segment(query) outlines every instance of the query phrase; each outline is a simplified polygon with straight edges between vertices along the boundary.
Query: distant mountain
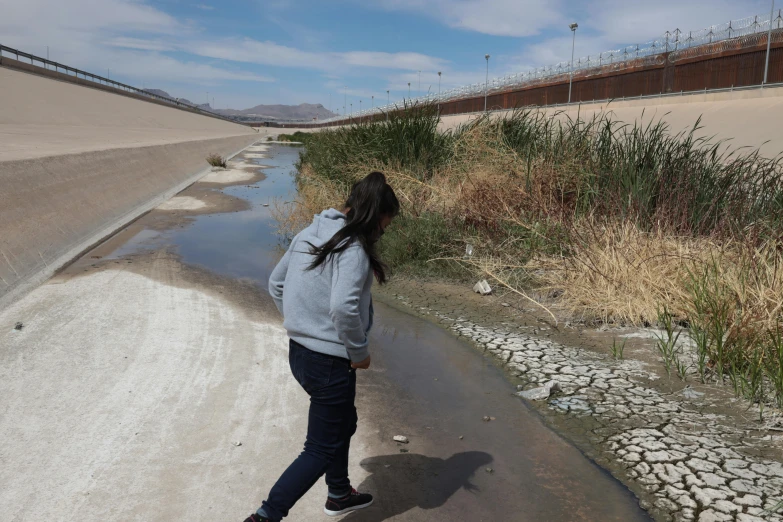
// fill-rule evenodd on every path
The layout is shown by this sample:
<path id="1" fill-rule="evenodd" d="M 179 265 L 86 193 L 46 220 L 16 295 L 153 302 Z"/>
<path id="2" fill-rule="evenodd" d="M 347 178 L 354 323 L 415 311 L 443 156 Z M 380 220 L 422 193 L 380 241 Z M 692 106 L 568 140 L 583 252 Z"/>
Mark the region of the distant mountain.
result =
<path id="1" fill-rule="evenodd" d="M 269 120 L 294 120 L 309 121 L 315 118 L 320 120 L 337 115 L 328 110 L 320 104 L 280 105 L 259 105 L 245 110 L 225 109 L 212 109 L 209 104 L 196 104 L 184 98 L 178 98 L 180 102 L 196 106 L 206 110 L 211 110 L 217 113 L 244 121 Z M 177 99 L 164 90 L 158 89 L 144 89 L 149 93 L 175 100 Z"/>
<path id="2" fill-rule="evenodd" d="M 320 104 L 310 104 L 305 103 L 298 105 L 260 105 L 244 110 L 236 110 L 230 109 L 217 111 L 223 115 L 240 117 L 245 120 L 250 119 L 302 120 L 323 119 L 331 117 L 336 115 Z"/>

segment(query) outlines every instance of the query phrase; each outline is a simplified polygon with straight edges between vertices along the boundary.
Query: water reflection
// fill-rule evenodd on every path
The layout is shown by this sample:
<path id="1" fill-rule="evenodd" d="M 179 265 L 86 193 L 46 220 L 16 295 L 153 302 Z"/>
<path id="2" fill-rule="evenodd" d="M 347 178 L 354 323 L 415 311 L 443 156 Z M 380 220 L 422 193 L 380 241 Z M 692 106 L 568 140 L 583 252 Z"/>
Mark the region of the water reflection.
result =
<path id="1" fill-rule="evenodd" d="M 201 266 L 219 274 L 247 280 L 252 280 L 265 287 L 270 274 L 281 254 L 280 239 L 276 232 L 276 221 L 271 215 L 269 206 L 277 197 L 286 201 L 294 199 L 296 194 L 294 166 L 299 154 L 299 147 L 271 145 L 266 158 L 245 160 L 269 166 L 264 172 L 267 178 L 251 186 L 234 186 L 223 189 L 225 194 L 246 200 L 252 205 L 249 210 L 231 213 L 194 216 L 192 223 L 185 227 L 164 231 L 145 229 L 109 256 L 115 258 L 142 251 L 169 246 L 180 255 L 183 263 Z"/>

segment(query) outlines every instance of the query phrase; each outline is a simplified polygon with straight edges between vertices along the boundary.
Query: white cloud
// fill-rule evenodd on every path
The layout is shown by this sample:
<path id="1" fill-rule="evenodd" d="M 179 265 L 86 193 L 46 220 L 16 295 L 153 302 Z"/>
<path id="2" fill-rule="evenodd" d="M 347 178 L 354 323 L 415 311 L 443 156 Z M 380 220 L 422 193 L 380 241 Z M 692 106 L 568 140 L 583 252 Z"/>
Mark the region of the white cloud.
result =
<path id="1" fill-rule="evenodd" d="M 769 3 L 752 0 L 693 0 L 686 2 L 675 0 L 658 0 L 654 3 L 644 2 L 632 3 L 622 0 L 593 0 L 586 11 L 587 15 L 584 20 L 579 20 L 580 27 L 577 31 L 575 60 L 634 44 L 642 44 L 661 36 L 667 31 L 673 31 L 678 28 L 683 31 L 696 30 L 731 20 L 765 12 L 764 8 L 769 9 Z M 505 68 L 515 72 L 525 72 L 535 67 L 555 65 L 560 62 L 568 62 L 571 58 L 572 36 L 565 25 L 559 36 L 547 38 L 525 46 L 521 52 L 514 56 L 504 56 Z"/>
<path id="2" fill-rule="evenodd" d="M 194 37 L 193 28 L 138 0 L 70 0 L 66 2 L 30 0 L 9 5 L 7 0 L 0 0 L 0 32 L 3 36 L 3 43 L 39 55 L 45 55 L 48 45 L 52 60 L 86 70 L 102 72 L 111 69 L 112 78 L 160 87 L 174 83 L 194 83 L 202 85 L 216 85 L 229 81 L 270 82 L 273 78 L 246 71 L 220 67 L 200 61 L 177 59 L 162 53 L 178 49 L 178 42 Z"/>
<path id="3" fill-rule="evenodd" d="M 336 52 L 312 52 L 285 46 L 269 41 L 260 41 L 248 38 L 235 38 L 210 41 L 189 41 L 182 44 L 181 49 L 202 56 L 232 61 L 286 67 L 308 68 L 329 71 L 359 67 L 408 70 L 433 69 L 443 66 L 446 62 L 437 58 L 417 53 L 394 53 L 357 51 L 340 53 Z"/>
<path id="4" fill-rule="evenodd" d="M 388 10 L 402 10 L 420 12 L 443 22 L 450 27 L 468 30 L 490 35 L 523 37 L 539 34 L 542 29 L 562 19 L 564 0 L 431 0 L 427 1 L 415 0 L 375 0 L 375 5 Z"/>
<path id="5" fill-rule="evenodd" d="M 3 15 L 0 19 L 0 31 L 4 34 L 46 36 L 49 30 L 55 29 L 61 33 L 86 33 L 93 34 L 108 31 L 121 30 L 126 33 L 131 32 L 140 32 L 156 34 L 180 34 L 188 30 L 186 26 L 173 17 L 140 1 L 132 0 L 101 0 L 97 2 L 89 0 L 71 0 L 58 2 L 46 0 L 27 0 L 20 2 L 9 0 L 0 0 L 0 11 Z"/>
<path id="6" fill-rule="evenodd" d="M 207 11 L 211 11 L 215 9 L 214 6 L 209 5 L 205 4 L 195 4 L 194 7 L 198 8 L 198 9 Z"/>
<path id="7" fill-rule="evenodd" d="M 642 43 L 660 36 L 668 30 L 673 31 L 678 28 L 684 31 L 697 30 L 732 20 L 769 12 L 769 2 L 754 0 L 658 0 L 654 2 L 639 2 L 632 5 L 622 0 L 595 0 L 584 25 L 597 31 L 615 46 Z"/>
<path id="8" fill-rule="evenodd" d="M 141 53 L 130 51 L 119 51 L 113 55 L 114 62 L 118 64 L 118 69 L 123 75 L 127 75 L 150 82 L 158 81 L 171 82 L 197 82 L 204 85 L 217 85 L 225 81 L 274 82 L 272 78 L 241 70 L 237 71 L 217 67 L 207 64 L 191 61 L 181 61 L 159 53 Z"/>
<path id="9" fill-rule="evenodd" d="M 154 39 L 156 40 L 120 36 L 107 39 L 104 43 L 112 47 L 146 51 L 155 51 L 159 52 L 176 50 L 176 46 L 161 39 Z"/>

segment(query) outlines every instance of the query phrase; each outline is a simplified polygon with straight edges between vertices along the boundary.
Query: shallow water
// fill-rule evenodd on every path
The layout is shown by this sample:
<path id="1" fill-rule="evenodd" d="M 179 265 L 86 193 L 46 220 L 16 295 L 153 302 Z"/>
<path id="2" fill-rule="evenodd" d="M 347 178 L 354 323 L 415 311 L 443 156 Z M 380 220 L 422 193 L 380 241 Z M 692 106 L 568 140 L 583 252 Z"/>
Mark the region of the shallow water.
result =
<path id="1" fill-rule="evenodd" d="M 284 202 L 293 200 L 296 194 L 294 165 L 299 155 L 300 147 L 272 145 L 263 159 L 247 159 L 246 161 L 270 167 L 264 169 L 265 179 L 253 185 L 230 186 L 222 189 L 225 194 L 243 199 L 251 203 L 251 208 L 245 211 L 195 216 L 189 226 L 162 231 L 143 229 L 129 241 L 108 255 L 109 259 L 122 257 L 140 251 L 152 250 L 166 246 L 178 254 L 184 263 L 203 267 L 218 274 L 256 282 L 265 287 L 269 276 L 281 253 L 281 241 L 276 232 L 276 223 L 270 212 L 270 205 L 276 200 Z"/>

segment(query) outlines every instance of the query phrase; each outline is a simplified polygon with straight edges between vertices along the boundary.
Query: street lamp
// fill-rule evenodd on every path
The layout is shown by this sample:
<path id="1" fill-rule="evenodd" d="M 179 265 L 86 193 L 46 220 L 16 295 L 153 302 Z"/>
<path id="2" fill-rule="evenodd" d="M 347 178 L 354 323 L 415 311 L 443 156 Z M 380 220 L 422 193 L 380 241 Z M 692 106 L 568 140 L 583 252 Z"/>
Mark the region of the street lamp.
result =
<path id="1" fill-rule="evenodd" d="M 488 63 L 490 58 L 490 54 L 485 54 L 486 64 L 486 69 L 485 90 L 485 103 L 484 110 L 486 113 L 487 109 L 487 105 L 488 87 Z"/>
<path id="2" fill-rule="evenodd" d="M 390 103 L 390 90 L 387 90 L 387 98 L 386 117 L 386 118 L 387 123 L 389 119 Z"/>
<path id="3" fill-rule="evenodd" d="M 772 0 L 772 4 L 769 25 L 768 37 L 765 66 L 763 84 L 767 84 L 770 52 L 771 40 L 771 35 L 772 25 L 774 13 L 774 0 Z"/>
<path id="4" fill-rule="evenodd" d="M 438 113 L 440 108 L 441 90 L 441 80 L 442 72 L 440 71 L 437 73 L 439 77 L 439 81 L 438 100 Z"/>
<path id="5" fill-rule="evenodd" d="M 572 102 L 571 101 L 572 82 L 573 74 L 573 66 L 575 46 L 575 34 L 578 27 L 578 23 L 573 23 L 569 25 L 569 27 L 573 33 L 572 48 L 572 55 L 570 68 L 569 87 L 568 103 Z"/>
<path id="6" fill-rule="evenodd" d="M 344 86 L 344 99 L 343 114 L 344 116 L 348 113 L 346 112 L 347 106 L 347 86 Z"/>
<path id="7" fill-rule="evenodd" d="M 408 101 L 410 102 L 411 99 L 410 90 L 411 83 L 409 81 L 407 85 L 408 85 L 409 93 L 408 91 L 409 96 Z"/>
<path id="8" fill-rule="evenodd" d="M 362 111 L 361 107 L 362 101 L 361 99 L 359 102 L 359 115 L 360 123 L 362 120 Z"/>

